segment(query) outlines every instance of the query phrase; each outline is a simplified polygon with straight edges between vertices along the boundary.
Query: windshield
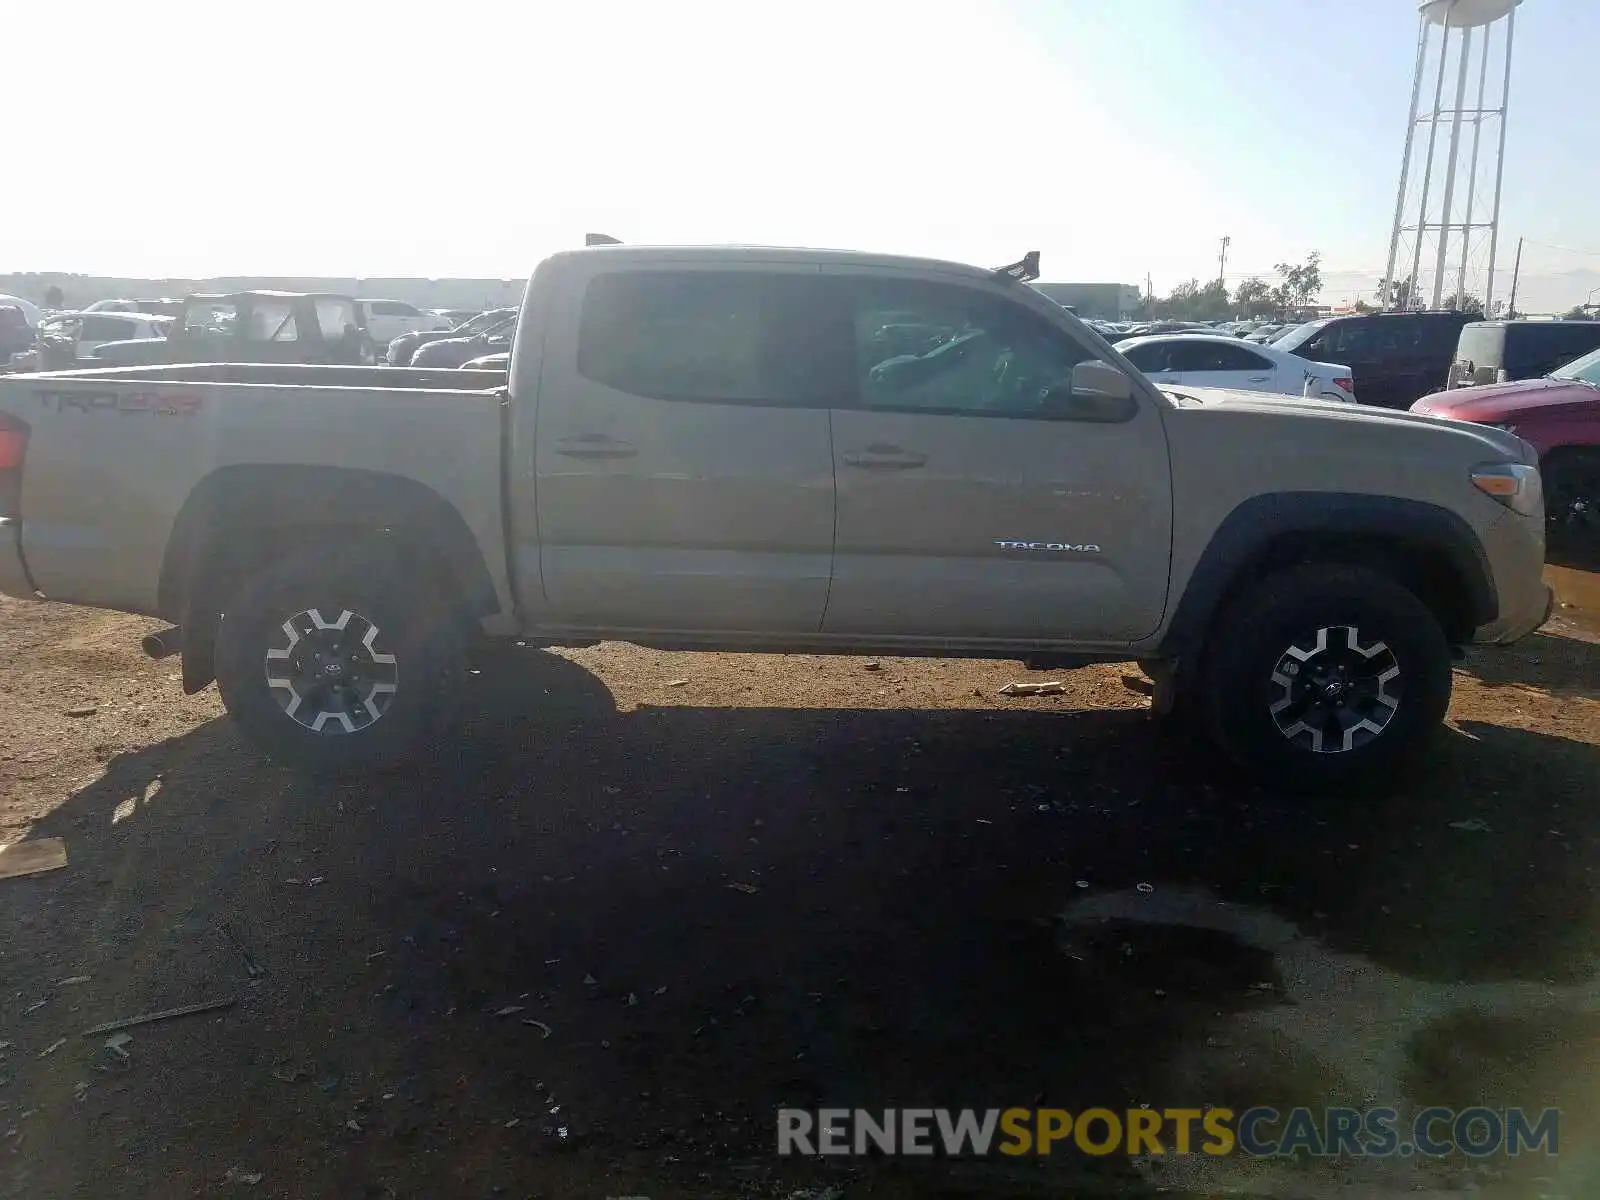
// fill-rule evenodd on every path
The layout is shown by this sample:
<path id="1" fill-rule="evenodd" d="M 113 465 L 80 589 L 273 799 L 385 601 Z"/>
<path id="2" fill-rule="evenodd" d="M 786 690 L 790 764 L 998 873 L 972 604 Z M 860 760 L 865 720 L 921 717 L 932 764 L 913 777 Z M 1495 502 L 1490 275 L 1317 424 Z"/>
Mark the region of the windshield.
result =
<path id="1" fill-rule="evenodd" d="M 1281 331 L 1270 340 L 1269 344 L 1287 350 L 1291 350 L 1309 340 L 1315 333 L 1328 325 L 1329 321 L 1320 321 L 1291 326 Z"/>
<path id="2" fill-rule="evenodd" d="M 1600 386 L 1600 349 L 1597 349 L 1550 373 L 1549 378 L 1567 381 L 1577 381 Z"/>

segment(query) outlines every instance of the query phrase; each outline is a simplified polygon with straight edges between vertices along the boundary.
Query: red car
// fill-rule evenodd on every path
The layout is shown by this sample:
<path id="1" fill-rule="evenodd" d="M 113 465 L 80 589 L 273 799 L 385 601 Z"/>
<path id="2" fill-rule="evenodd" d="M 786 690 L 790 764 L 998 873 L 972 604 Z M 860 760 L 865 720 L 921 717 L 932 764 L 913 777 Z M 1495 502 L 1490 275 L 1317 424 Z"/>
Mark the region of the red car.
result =
<path id="1" fill-rule="evenodd" d="M 1596 350 L 1539 379 L 1468 387 L 1432 394 L 1413 404 L 1411 410 L 1495 426 L 1515 433 L 1539 450 L 1551 544 L 1600 553 L 1600 350 Z"/>

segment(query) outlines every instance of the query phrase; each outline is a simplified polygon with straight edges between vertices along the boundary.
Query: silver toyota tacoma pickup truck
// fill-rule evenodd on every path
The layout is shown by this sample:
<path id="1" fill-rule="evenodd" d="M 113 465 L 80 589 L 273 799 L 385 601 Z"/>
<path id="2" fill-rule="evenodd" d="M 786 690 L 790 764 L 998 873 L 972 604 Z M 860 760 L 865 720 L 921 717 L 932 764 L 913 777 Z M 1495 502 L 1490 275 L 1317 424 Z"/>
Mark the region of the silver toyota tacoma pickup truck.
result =
<path id="1" fill-rule="evenodd" d="M 1077 319 L 1029 287 L 1037 256 L 997 272 L 936 261 L 814 250 L 605 246 L 559 253 L 540 264 L 526 290 L 509 374 L 280 365 L 183 365 L 16 376 L 0 381 L 0 591 L 157 616 L 176 627 L 145 639 L 155 656 L 181 649 L 186 692 L 216 682 L 241 731 L 275 758 L 312 770 L 341 773 L 394 766 L 448 721 L 470 643 L 489 637 L 563 646 L 613 638 L 668 649 L 1006 657 L 1054 668 L 1137 659 L 1153 678 L 1156 710 L 1182 712 L 1234 759 L 1281 785 L 1326 786 L 1389 767 L 1441 725 L 1450 695 L 1452 653 L 1467 642 L 1510 643 L 1547 619 L 1541 486 L 1534 452 L 1511 433 L 1422 415 L 1251 394 L 1161 392 Z"/>

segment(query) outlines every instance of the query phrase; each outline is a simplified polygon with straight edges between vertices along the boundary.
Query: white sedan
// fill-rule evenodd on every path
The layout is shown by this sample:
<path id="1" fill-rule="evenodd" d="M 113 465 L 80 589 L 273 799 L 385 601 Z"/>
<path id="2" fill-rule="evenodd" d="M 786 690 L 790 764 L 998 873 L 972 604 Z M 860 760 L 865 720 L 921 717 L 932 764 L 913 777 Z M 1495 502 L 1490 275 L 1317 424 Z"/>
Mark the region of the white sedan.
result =
<path id="1" fill-rule="evenodd" d="M 1136 337 L 1116 342 L 1114 346 L 1157 385 L 1179 384 L 1284 394 L 1355 403 L 1353 372 L 1345 365 L 1305 360 L 1269 345 L 1250 344 L 1226 335 L 1177 334 Z"/>

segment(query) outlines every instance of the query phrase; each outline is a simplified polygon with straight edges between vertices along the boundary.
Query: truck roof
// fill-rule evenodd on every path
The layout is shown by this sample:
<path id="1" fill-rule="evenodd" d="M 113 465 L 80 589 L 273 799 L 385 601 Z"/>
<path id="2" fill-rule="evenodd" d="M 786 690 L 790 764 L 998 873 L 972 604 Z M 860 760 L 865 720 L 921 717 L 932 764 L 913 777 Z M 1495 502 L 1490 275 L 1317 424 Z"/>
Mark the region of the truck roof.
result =
<path id="1" fill-rule="evenodd" d="M 697 262 L 722 259 L 768 263 L 789 262 L 907 270 L 935 271 L 975 278 L 992 278 L 992 270 L 946 260 L 846 250 L 756 245 L 652 246 L 621 244 L 589 246 L 560 251 L 551 258 L 598 255 L 627 261 L 650 262 L 674 261 Z"/>

